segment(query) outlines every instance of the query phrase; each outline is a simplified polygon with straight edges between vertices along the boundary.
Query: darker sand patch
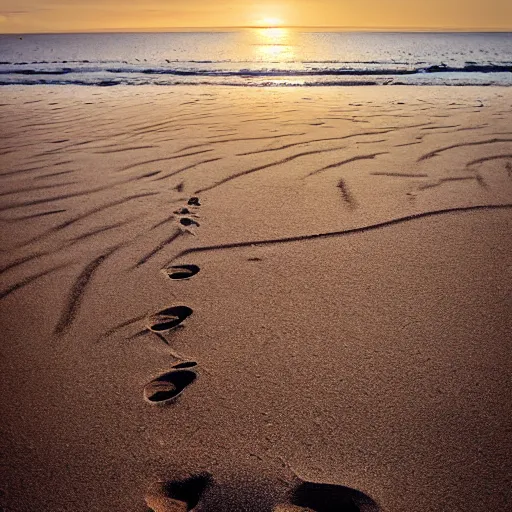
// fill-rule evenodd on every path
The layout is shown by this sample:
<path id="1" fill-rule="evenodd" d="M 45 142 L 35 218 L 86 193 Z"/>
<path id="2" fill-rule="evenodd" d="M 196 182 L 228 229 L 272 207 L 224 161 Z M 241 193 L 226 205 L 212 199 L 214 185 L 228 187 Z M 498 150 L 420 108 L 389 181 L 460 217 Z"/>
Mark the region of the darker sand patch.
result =
<path id="1" fill-rule="evenodd" d="M 340 179 L 337 186 L 340 190 L 343 201 L 346 203 L 349 208 L 354 209 L 357 207 L 357 203 L 353 195 L 350 191 L 347 185 L 345 180 L 341 177 Z"/>
<path id="2" fill-rule="evenodd" d="M 182 192 L 184 189 L 184 181 L 182 181 L 174 187 L 173 190 L 176 190 L 178 192 Z"/>

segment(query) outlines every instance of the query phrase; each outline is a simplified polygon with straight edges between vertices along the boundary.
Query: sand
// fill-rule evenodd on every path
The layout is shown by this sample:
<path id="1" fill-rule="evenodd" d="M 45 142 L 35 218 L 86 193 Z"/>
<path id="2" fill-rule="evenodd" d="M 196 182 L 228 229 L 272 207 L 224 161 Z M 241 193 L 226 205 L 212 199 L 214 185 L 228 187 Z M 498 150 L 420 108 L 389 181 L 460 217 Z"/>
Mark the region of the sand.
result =
<path id="1" fill-rule="evenodd" d="M 509 510 L 512 505 L 511 379 L 512 299 L 512 90 L 505 88 L 449 87 L 386 87 L 251 89 L 212 87 L 2 87 L 1 125 L 1 245 L 2 395 L 0 507 L 9 512 L 145 512 L 148 503 L 158 512 L 191 508 L 200 511 L 381 511 L 396 512 Z M 166 494 L 154 495 L 155 482 L 168 482 Z M 200 474 L 208 485 L 193 486 Z M 189 488 L 185 497 L 174 491 Z"/>

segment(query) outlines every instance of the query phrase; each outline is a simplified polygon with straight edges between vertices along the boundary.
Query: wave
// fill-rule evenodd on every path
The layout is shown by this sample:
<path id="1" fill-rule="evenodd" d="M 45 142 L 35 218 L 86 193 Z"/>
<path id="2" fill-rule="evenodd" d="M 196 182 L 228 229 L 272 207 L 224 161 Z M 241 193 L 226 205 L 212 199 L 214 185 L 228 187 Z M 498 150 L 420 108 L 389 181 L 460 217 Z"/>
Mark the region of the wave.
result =
<path id="1" fill-rule="evenodd" d="M 422 73 L 512 73 L 512 63 L 496 64 L 467 64 L 463 66 L 449 66 L 445 64 L 440 64 L 418 67 L 351 67 L 346 64 L 381 64 L 378 62 L 352 61 L 354 62 L 340 62 L 340 67 L 279 68 L 245 68 L 231 69 L 180 67 L 176 68 L 159 66 L 154 67 L 132 66 L 121 66 L 115 67 L 93 66 L 40 68 L 25 67 L 21 68 L 9 66 L 16 66 L 21 64 L 8 64 L 5 68 L 0 67 L 0 74 L 41 75 L 62 75 L 76 73 L 148 74 L 161 75 L 192 76 L 210 75 L 215 76 L 243 76 L 247 75 L 262 76 L 299 76 L 322 75 L 353 75 L 357 76 L 372 75 L 408 75 Z M 187 61 L 191 63 L 212 63 L 209 61 Z M 335 62 L 329 61 L 324 63 L 334 64 Z M 311 62 L 310 64 L 324 64 Z"/>
<path id="2" fill-rule="evenodd" d="M 128 64 L 124 62 L 104 62 L 74 61 L 48 62 L 42 61 L 36 64 L 0 62 L 0 85 L 64 84 L 108 86 L 117 85 L 188 85 L 201 84 L 263 86 L 358 85 L 393 85 L 406 83 L 413 85 L 499 85 L 512 86 L 512 62 L 488 63 L 467 62 L 462 66 L 451 66 L 443 63 L 426 65 L 422 62 L 412 65 L 399 62 L 362 61 L 342 62 L 308 62 L 278 63 L 274 66 L 262 67 L 260 62 L 238 63 L 219 61 L 185 61 L 179 65 L 160 65 Z"/>
<path id="3" fill-rule="evenodd" d="M 254 83 L 250 84 L 238 82 L 231 82 L 227 81 L 221 83 L 204 80 L 195 82 L 175 81 L 163 84 L 164 83 L 145 82 L 136 84 L 121 80 L 115 81 L 102 81 L 94 83 L 78 80 L 56 81 L 26 81 L 8 82 L 0 80 L 0 86 L 17 85 L 71 85 L 108 87 L 124 85 L 128 86 L 135 85 L 155 85 L 159 86 L 166 85 L 171 85 L 175 86 L 184 85 L 207 86 L 212 85 L 218 85 L 234 87 L 294 87 L 298 86 L 305 87 L 328 86 L 371 86 L 382 85 L 376 81 L 352 81 L 308 82 L 297 84 L 284 82 L 280 84 L 269 82 Z"/>

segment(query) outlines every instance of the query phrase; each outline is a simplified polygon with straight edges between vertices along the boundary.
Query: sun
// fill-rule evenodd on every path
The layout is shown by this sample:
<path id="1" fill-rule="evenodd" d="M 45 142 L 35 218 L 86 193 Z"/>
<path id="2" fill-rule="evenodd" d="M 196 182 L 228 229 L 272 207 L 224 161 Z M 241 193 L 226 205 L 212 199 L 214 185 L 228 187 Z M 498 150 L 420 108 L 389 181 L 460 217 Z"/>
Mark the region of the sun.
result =
<path id="1" fill-rule="evenodd" d="M 259 23 L 260 26 L 269 27 L 278 27 L 283 25 L 283 21 L 279 18 L 275 17 L 264 17 Z"/>

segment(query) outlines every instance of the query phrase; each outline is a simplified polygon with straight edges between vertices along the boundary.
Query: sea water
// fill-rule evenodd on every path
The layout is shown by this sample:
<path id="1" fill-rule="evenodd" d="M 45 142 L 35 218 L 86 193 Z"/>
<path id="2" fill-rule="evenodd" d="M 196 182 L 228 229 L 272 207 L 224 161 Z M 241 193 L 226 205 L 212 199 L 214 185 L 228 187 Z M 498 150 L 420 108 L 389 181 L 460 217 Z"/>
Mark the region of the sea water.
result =
<path id="1" fill-rule="evenodd" d="M 400 84 L 423 85 L 512 85 L 512 33 L 425 33 L 327 32 L 281 28 L 199 32 L 20 35 L 0 35 L 0 84 L 33 84 L 142 85 L 211 84 L 239 86 L 302 86 L 395 85 Z"/>

